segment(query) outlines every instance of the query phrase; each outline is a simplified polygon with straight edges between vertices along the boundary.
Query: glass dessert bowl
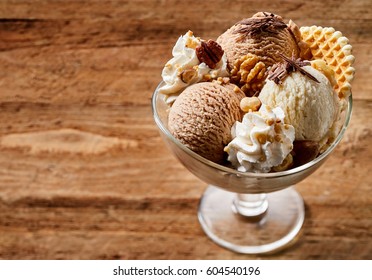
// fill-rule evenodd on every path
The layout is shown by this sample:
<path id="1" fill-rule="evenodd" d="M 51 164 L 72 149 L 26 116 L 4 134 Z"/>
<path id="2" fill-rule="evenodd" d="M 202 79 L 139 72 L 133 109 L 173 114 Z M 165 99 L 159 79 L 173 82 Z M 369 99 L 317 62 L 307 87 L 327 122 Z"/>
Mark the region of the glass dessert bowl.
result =
<path id="1" fill-rule="evenodd" d="M 200 201 L 198 212 L 199 221 L 206 234 L 216 243 L 235 252 L 249 254 L 272 253 L 287 247 L 295 241 L 301 229 L 305 215 L 304 203 L 300 194 L 295 190 L 294 185 L 306 178 L 321 166 L 342 139 L 350 120 L 352 109 L 352 95 L 348 97 L 346 106 L 341 119 L 342 125 L 338 136 L 326 151 L 313 160 L 301 166 L 281 172 L 265 173 L 241 172 L 225 166 L 217 164 L 197 154 L 179 142 L 168 130 L 168 119 L 169 107 L 158 92 L 161 83 L 154 92 L 152 98 L 152 104 L 153 116 L 162 138 L 168 147 L 182 164 L 197 177 L 209 185 Z"/>

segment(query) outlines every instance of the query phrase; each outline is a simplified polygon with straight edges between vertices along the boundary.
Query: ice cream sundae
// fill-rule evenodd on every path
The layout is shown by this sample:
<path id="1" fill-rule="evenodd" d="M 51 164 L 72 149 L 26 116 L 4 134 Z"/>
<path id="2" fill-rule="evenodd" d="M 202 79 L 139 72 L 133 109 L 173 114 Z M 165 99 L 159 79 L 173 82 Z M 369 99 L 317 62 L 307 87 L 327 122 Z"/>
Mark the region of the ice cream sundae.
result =
<path id="1" fill-rule="evenodd" d="M 291 20 L 287 23 L 280 16 L 265 12 L 261 12 L 236 23 L 214 40 L 205 40 L 197 37 L 190 31 L 179 37 L 172 51 L 173 57 L 165 64 L 162 74 L 163 82 L 159 89 L 169 107 L 168 128 L 172 135 L 185 146 L 208 160 L 231 167 L 243 172 L 275 172 L 290 169 L 310 161 L 325 151 L 338 135 L 340 127 L 338 123 L 340 115 L 345 108 L 345 100 L 351 93 L 351 82 L 354 76 L 352 48 L 347 39 L 339 32 L 330 27 L 308 26 L 299 27 Z"/>

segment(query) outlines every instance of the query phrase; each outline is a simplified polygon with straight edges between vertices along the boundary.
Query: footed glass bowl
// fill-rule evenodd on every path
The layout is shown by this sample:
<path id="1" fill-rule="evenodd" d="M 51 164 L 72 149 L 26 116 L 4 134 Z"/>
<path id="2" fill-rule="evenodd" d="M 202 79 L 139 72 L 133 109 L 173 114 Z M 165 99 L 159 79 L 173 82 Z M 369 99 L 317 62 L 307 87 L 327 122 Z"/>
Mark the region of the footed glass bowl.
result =
<path id="1" fill-rule="evenodd" d="M 301 229 L 305 216 L 304 203 L 300 194 L 295 190 L 294 185 L 304 179 L 321 166 L 341 140 L 349 123 L 352 110 L 352 96 L 348 98 L 346 107 L 342 114 L 342 126 L 338 136 L 326 151 L 310 162 L 298 167 L 281 172 L 265 173 L 240 172 L 236 170 L 210 161 L 198 155 L 179 142 L 169 131 L 167 126 L 169 109 L 163 98 L 158 92 L 159 84 L 152 97 L 152 103 L 153 117 L 163 139 L 169 148 L 182 164 L 191 172 L 209 185 L 201 198 L 198 211 L 199 222 L 207 235 L 219 245 L 236 252 L 248 254 L 255 254 L 275 252 L 292 244 Z"/>

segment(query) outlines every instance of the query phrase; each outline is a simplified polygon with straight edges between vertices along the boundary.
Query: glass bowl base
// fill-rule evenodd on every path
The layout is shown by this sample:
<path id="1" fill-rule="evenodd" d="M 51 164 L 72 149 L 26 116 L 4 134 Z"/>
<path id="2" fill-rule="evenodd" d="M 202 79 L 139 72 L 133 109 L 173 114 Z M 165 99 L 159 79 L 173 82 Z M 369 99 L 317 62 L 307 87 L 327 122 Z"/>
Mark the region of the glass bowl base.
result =
<path id="1" fill-rule="evenodd" d="M 233 203 L 237 196 L 236 193 L 229 192 L 210 185 L 205 192 L 201 199 L 199 206 L 198 215 L 199 221 L 203 229 L 209 238 L 219 245 L 235 252 L 246 254 L 256 254 L 273 253 L 278 251 L 287 247 L 295 241 L 304 221 L 305 212 L 303 199 L 297 191 L 293 187 L 289 187 L 283 190 L 267 194 L 268 209 L 261 216 L 247 217 L 237 213 Z"/>

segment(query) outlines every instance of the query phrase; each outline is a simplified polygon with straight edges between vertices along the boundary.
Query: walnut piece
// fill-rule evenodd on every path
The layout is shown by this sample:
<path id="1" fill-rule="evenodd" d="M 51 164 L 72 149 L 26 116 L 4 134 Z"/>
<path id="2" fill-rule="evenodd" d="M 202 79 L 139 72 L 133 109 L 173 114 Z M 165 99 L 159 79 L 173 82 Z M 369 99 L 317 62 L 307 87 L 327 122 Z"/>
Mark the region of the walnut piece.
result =
<path id="1" fill-rule="evenodd" d="M 264 63 L 260 60 L 258 56 L 249 53 L 249 54 L 243 56 L 235 61 L 234 66 L 231 72 L 231 81 L 239 85 L 244 93 L 248 96 L 253 96 L 257 94 L 263 87 L 266 76 L 266 67 Z"/>

